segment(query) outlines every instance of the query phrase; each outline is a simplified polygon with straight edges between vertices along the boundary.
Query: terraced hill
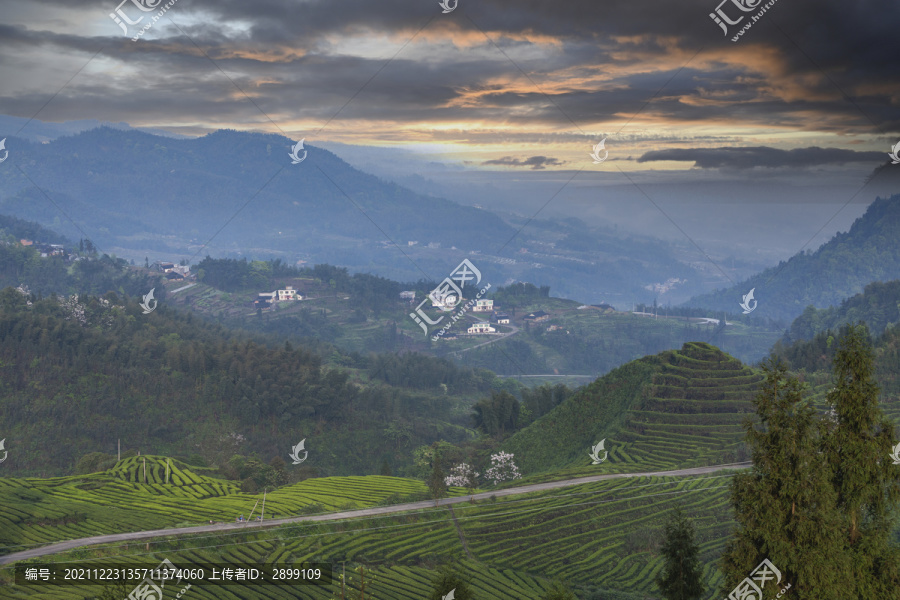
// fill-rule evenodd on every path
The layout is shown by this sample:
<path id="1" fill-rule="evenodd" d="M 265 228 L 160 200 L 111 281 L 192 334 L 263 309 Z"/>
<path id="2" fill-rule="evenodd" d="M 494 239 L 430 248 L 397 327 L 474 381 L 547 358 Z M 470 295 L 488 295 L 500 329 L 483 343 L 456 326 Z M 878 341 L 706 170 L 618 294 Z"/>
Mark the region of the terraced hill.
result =
<path id="1" fill-rule="evenodd" d="M 43 479 L 22 479 L 0 478 L 0 554 L 8 554 L 29 546 L 105 533 L 145 530 L 216 521 L 234 521 L 239 514 L 248 517 L 262 494 L 241 493 L 233 482 L 196 474 L 180 461 L 169 460 L 169 480 L 166 484 L 166 458 L 154 456 L 125 458 L 111 470 L 90 475 Z M 417 480 L 380 476 L 351 477 L 311 479 L 278 489 L 266 495 L 266 517 L 278 517 L 343 508 L 361 508 L 375 505 L 393 496 L 424 495 L 427 486 Z M 260 502 L 254 514 L 259 515 L 262 507 Z"/>
<path id="2" fill-rule="evenodd" d="M 722 579 L 715 566 L 732 525 L 727 499 L 728 472 L 714 475 L 690 477 L 645 477 L 588 483 L 561 489 L 456 505 L 452 512 L 446 506 L 405 514 L 327 523 L 305 523 L 275 528 L 152 541 L 147 548 L 144 543 L 80 551 L 54 557 L 61 562 L 103 557 L 121 564 L 147 565 L 167 558 L 179 567 L 216 562 L 237 565 L 303 561 L 331 563 L 339 573 L 341 561 L 347 561 L 347 571 L 361 563 L 377 578 L 367 586 L 367 598 L 374 600 L 418 600 L 429 597 L 435 567 L 455 558 L 461 560 L 462 570 L 479 600 L 537 599 L 555 578 L 580 589 L 581 600 L 644 600 L 654 596 L 653 577 L 663 565 L 658 550 L 665 522 L 677 500 L 695 517 L 708 592 L 704 599 L 718 597 L 713 593 Z M 216 586 L 210 583 L 192 587 L 188 597 L 206 600 L 325 599 L 340 597 L 339 587 Z M 55 588 L 59 593 L 21 586 L 0 587 L 0 596 L 13 600 L 43 598 L 65 600 L 86 600 L 102 591 L 96 586 Z M 0 586 L 9 579 L 9 569 L 0 568 Z M 597 596 L 587 590 L 607 590 Z"/>
<path id="3" fill-rule="evenodd" d="M 516 456 L 516 462 L 527 476 L 552 471 L 569 476 L 600 472 L 620 472 L 679 468 L 744 460 L 742 422 L 752 411 L 751 401 L 762 376 L 716 347 L 700 342 L 689 342 L 677 351 L 667 351 L 626 364 L 587 386 L 572 398 L 506 441 L 502 447 Z M 607 460 L 600 465 L 592 465 L 588 450 L 602 439 L 606 439 Z"/>

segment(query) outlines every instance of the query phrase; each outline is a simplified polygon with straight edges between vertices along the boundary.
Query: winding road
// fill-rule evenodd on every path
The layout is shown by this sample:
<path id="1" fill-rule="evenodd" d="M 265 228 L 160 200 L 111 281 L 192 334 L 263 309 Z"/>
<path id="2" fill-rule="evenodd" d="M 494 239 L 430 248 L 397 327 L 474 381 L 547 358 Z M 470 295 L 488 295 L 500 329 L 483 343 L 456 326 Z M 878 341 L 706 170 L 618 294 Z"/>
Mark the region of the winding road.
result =
<path id="1" fill-rule="evenodd" d="M 500 341 L 518 333 L 519 328 L 511 324 L 509 324 L 504 327 L 509 327 L 512 331 L 500 334 L 488 334 L 493 336 L 489 340 L 470 347 L 454 351 L 447 353 L 448 355 L 457 354 L 481 347 Z M 500 328 L 500 325 L 496 326 Z"/>
<path id="2" fill-rule="evenodd" d="M 300 522 L 331 521 L 412 511 L 435 507 L 433 499 L 382 507 L 378 507 L 316 515 L 292 517 L 261 522 L 231 523 L 109 534 L 64 541 L 7 555 L 0 557 L 0 566 L 22 560 L 56 554 L 82 547 L 105 543 L 126 542 L 162 537 L 229 531 L 251 527 L 255 528 L 270 527 Z M 742 469 L 751 467 L 751 462 L 739 463 L 665 471 L 597 475 L 514 487 L 471 495 L 474 500 L 488 499 L 492 496 L 503 497 L 561 488 L 569 486 L 613 479 L 656 476 L 687 476 L 708 474 L 727 469 Z M 468 502 L 470 495 L 439 500 L 438 505 L 442 506 Z"/>

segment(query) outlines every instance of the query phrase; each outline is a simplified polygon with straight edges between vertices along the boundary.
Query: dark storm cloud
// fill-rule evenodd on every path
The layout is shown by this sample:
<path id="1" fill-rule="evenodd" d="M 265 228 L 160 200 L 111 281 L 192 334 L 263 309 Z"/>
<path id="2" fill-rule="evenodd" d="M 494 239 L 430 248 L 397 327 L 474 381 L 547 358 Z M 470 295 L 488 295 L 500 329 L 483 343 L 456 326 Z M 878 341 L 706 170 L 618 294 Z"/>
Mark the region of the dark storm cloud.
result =
<path id="1" fill-rule="evenodd" d="M 888 156 L 883 152 L 859 152 L 836 148 L 825 148 L 813 147 L 788 150 L 784 150 L 768 147 L 749 147 L 743 148 L 724 147 L 699 149 L 681 148 L 647 152 L 636 160 L 640 163 L 654 161 L 693 161 L 695 167 L 706 168 L 746 169 L 758 167 L 771 168 L 802 168 L 858 162 L 883 162 Z"/>
<path id="2" fill-rule="evenodd" d="M 341 112 L 341 119 L 408 122 L 477 120 L 587 128 L 587 123 L 627 122 L 635 113 L 667 124 L 703 122 L 873 134 L 900 130 L 900 77 L 891 48 L 900 25 L 900 3 L 823 1 L 812 5 L 779 1 L 734 45 L 708 17 L 718 0 L 690 0 L 676 4 L 661 0 L 627 3 L 488 0 L 475 3 L 463 0 L 455 12 L 444 16 L 435 2 L 349 0 L 304 2 L 227 0 L 212 2 L 180 0 L 153 29 L 164 38 L 133 43 L 119 33 L 107 15 L 119 4 L 116 0 L 46 0 L 33 3 L 34 19 L 25 27 L 0 28 L 0 39 L 20 52 L 88 53 L 102 48 L 99 57 L 121 61 L 147 73 L 126 85 L 88 86 L 79 77 L 65 91 L 72 104 L 86 106 L 114 119 L 128 120 L 132 115 L 164 110 L 172 117 L 172 105 L 157 102 L 166 90 L 179 89 L 177 112 L 188 120 L 208 117 L 211 106 L 224 122 L 252 112 L 261 124 L 267 121 L 218 69 L 225 71 L 276 123 L 290 117 L 327 120 L 365 85 L 365 90 Z M 47 30 L 45 20 L 55 7 L 82 10 L 104 28 L 75 26 L 64 32 Z M 367 33 L 392 39 L 397 46 L 368 45 L 366 53 L 334 49 L 342 40 Z M 0 113 L 21 114 L 36 98 L 0 97 Z M 214 59 L 215 66 L 196 49 L 200 47 Z"/>
<path id="3" fill-rule="evenodd" d="M 480 164 L 485 165 L 495 165 L 519 167 L 531 167 L 532 170 L 539 170 L 544 169 L 548 166 L 557 166 L 565 163 L 555 158 L 543 156 L 533 156 L 523 160 L 517 159 L 507 156 L 502 158 L 484 161 Z"/>

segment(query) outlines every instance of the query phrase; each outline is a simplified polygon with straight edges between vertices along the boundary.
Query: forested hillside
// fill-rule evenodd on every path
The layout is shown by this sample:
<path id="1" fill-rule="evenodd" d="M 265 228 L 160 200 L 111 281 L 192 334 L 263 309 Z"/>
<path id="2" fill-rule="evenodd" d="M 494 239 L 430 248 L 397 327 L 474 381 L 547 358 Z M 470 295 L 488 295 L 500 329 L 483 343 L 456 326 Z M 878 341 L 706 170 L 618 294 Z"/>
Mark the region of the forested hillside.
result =
<path id="1" fill-rule="evenodd" d="M 46 243 L 72 245 L 71 241 L 65 237 L 50 229 L 43 227 L 37 223 L 20 219 L 6 215 L 0 215 L 0 240 L 6 240 L 14 242 L 24 239 Z"/>
<path id="2" fill-rule="evenodd" d="M 744 296 L 752 289 L 759 306 L 745 318 L 749 321 L 763 318 L 794 319 L 809 305 L 821 308 L 834 306 L 851 296 L 862 292 L 866 285 L 876 281 L 888 281 L 900 278 L 900 247 L 896 242 L 900 237 L 900 194 L 887 198 L 878 198 L 869 207 L 864 215 L 856 220 L 848 232 L 839 233 L 816 251 L 802 251 L 788 260 L 730 288 L 695 297 L 684 304 L 720 310 L 735 311 Z"/>
<path id="3" fill-rule="evenodd" d="M 866 286 L 862 292 L 844 300 L 840 305 L 821 309 L 809 306 L 793 321 L 782 342 L 786 344 L 802 340 L 811 340 L 816 334 L 828 330 L 837 331 L 841 326 L 861 321 L 865 322 L 873 335 L 879 335 L 892 325 L 900 322 L 900 280 L 884 282 L 874 282 Z"/>
<path id="4" fill-rule="evenodd" d="M 465 406 L 492 388 L 493 375 L 457 368 L 443 360 L 426 357 L 414 362 L 402 358 L 371 363 L 367 356 L 348 360 L 359 369 L 326 368 L 320 356 L 287 343 L 273 348 L 266 337 L 252 338 L 166 308 L 162 303 L 152 314 L 144 314 L 133 298 L 108 293 L 101 297 L 40 298 L 8 288 L 0 291 L 0 424 L 10 456 L 3 468 L 7 474 L 69 473 L 80 456 L 93 451 L 114 452 L 119 438 L 125 448 L 184 456 L 198 455 L 206 461 L 221 464 L 235 454 L 257 454 L 267 462 L 275 457 L 285 458 L 291 447 L 305 437 L 310 458 L 306 464 L 322 474 L 374 473 L 385 464 L 398 469 L 411 459 L 384 432 L 391 423 L 405 423 L 406 444 L 443 438 L 453 442 L 468 437 Z"/>
<path id="5" fill-rule="evenodd" d="M 838 328 L 818 332 L 811 340 L 801 340 L 789 345 L 779 342 L 774 349 L 774 353 L 784 358 L 792 370 L 805 372 L 809 374 L 828 372 L 837 348 L 836 341 L 849 325 L 843 325 Z M 882 401 L 893 403 L 900 398 L 900 327 L 890 326 L 878 336 L 873 336 L 873 343 L 876 379 L 880 387 Z"/>
<path id="6" fill-rule="evenodd" d="M 155 296 L 158 300 L 166 297 L 158 274 L 132 269 L 124 259 L 104 255 L 98 257 L 96 252 L 82 252 L 84 260 L 71 262 L 60 256 L 42 256 L 33 246 L 23 246 L 16 242 L 0 243 L 0 287 L 17 287 L 21 285 L 30 292 L 43 296 L 51 294 L 104 294 L 111 290 L 132 296 L 144 295 L 153 288 L 158 288 Z M 15 226 L 16 231 L 31 231 L 44 237 L 37 238 L 44 242 L 61 238 L 49 231 L 38 229 L 35 224 L 25 222 L 25 227 Z"/>

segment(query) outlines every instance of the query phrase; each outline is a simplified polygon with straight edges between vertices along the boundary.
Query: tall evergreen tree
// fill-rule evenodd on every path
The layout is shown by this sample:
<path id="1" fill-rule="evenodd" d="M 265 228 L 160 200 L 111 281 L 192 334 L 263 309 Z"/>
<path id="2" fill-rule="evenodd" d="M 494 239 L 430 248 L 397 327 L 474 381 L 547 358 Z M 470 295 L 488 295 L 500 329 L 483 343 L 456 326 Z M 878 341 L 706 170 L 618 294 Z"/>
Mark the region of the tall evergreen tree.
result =
<path id="1" fill-rule="evenodd" d="M 540 600 L 578 600 L 575 594 L 563 583 L 559 581 L 555 581 L 551 587 L 540 596 Z"/>
<path id="2" fill-rule="evenodd" d="M 790 585 L 794 600 L 842 600 L 855 597 L 848 593 L 849 564 L 840 530 L 842 518 L 837 508 L 837 495 L 832 485 L 822 449 L 824 420 L 818 417 L 813 406 L 803 398 L 801 382 L 788 375 L 786 363 L 773 356 L 761 366 L 766 376 L 753 403 L 760 422 L 758 426 L 750 419 L 744 424 L 754 465 L 750 471 L 736 474 L 731 483 L 731 500 L 738 526 L 722 557 L 722 569 L 725 574 L 722 594 L 727 595 L 767 558 L 781 572 L 781 579 L 753 581 L 762 588 L 764 599 L 774 598 L 776 592 Z"/>
<path id="3" fill-rule="evenodd" d="M 852 591 L 845 597 L 870 598 L 900 598 L 900 553 L 897 546 L 890 543 L 890 536 L 896 524 L 896 510 L 900 501 L 900 467 L 893 465 L 889 458 L 894 442 L 894 425 L 884 417 L 878 405 L 879 389 L 873 378 L 874 360 L 868 330 L 863 324 L 843 327 L 833 363 L 834 386 L 827 397 L 834 410 L 834 422 L 831 426 L 827 454 L 833 473 L 833 484 L 838 496 L 838 507 L 844 517 L 843 534 L 851 564 Z"/>
<path id="4" fill-rule="evenodd" d="M 699 547 L 696 542 L 693 522 L 687 518 L 680 506 L 675 508 L 670 521 L 666 524 L 665 531 L 666 538 L 661 548 L 661 553 L 664 559 L 664 566 L 661 574 L 656 577 L 655 582 L 665 600 L 698 600 L 704 592 L 702 580 L 702 569 L 699 559 Z"/>
<path id="5" fill-rule="evenodd" d="M 445 565 L 440 568 L 432 581 L 432 590 L 429 600 L 441 600 L 453 590 L 453 600 L 473 600 L 474 596 L 465 577 L 461 573 L 458 567 L 451 565 Z"/>
<path id="6" fill-rule="evenodd" d="M 438 499 L 446 495 L 446 485 L 444 472 L 442 468 L 440 454 L 436 443 L 433 445 L 434 451 L 432 465 L 432 471 L 428 483 L 429 488 L 432 497 L 437 505 Z"/>

